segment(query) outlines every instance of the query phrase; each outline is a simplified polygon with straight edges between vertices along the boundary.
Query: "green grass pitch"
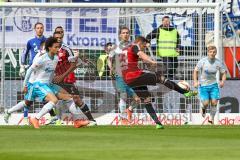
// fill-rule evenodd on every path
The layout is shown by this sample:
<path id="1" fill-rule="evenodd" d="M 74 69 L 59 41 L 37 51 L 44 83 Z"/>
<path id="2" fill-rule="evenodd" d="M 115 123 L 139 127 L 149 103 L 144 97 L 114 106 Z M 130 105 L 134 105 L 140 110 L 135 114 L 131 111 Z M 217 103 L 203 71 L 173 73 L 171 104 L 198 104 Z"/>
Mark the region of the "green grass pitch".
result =
<path id="1" fill-rule="evenodd" d="M 156 130 L 154 126 L 141 126 L 129 127 L 103 126 L 89 127 L 76 129 L 69 126 L 45 126 L 38 130 L 28 126 L 0 126 L 0 160 L 73 160 L 154 160 L 220 160 L 240 160 L 240 126 L 168 126 L 163 130 Z"/>

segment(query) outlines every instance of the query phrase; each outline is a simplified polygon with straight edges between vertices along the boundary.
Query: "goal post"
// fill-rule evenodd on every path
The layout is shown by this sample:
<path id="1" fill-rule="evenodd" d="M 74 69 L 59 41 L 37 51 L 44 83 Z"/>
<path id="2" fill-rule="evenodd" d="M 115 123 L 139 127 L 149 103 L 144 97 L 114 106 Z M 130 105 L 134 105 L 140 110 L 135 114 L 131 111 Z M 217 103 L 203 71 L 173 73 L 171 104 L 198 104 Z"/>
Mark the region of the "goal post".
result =
<path id="1" fill-rule="evenodd" d="M 118 113 L 118 94 L 110 77 L 106 65 L 106 55 L 103 50 L 104 46 L 108 41 L 118 45 L 118 34 L 120 26 L 129 26 L 131 33 L 131 40 L 140 35 L 145 36 L 161 25 L 162 17 L 166 15 L 170 17 L 171 23 L 177 30 L 180 36 L 180 54 L 178 57 L 178 66 L 176 72 L 176 78 L 172 78 L 176 83 L 181 80 L 186 80 L 192 87 L 192 72 L 198 60 L 207 54 L 206 47 L 209 44 L 214 44 L 221 52 L 220 40 L 221 36 L 220 21 L 220 3 L 108 3 L 12 3 L 0 3 L 0 34 L 1 38 L 0 42 L 1 50 L 1 100 L 0 104 L 1 110 L 8 108 L 19 102 L 22 97 L 21 91 L 23 78 L 19 77 L 19 60 L 28 40 L 34 37 L 34 33 L 33 24 L 39 21 L 43 23 L 45 28 L 44 35 L 48 37 L 53 34 L 55 26 L 63 26 L 65 31 L 64 42 L 69 46 L 81 54 L 87 65 L 83 65 L 75 70 L 77 78 L 76 84 L 83 96 L 85 103 L 88 103 L 93 113 Z M 186 121 L 191 120 L 191 113 L 199 113 L 199 102 L 197 98 L 185 98 L 176 92 L 170 91 L 161 85 L 154 87 L 149 86 L 155 109 L 168 124 L 168 117 L 179 117 L 190 116 Z M 165 65 L 161 57 L 157 56 L 157 41 L 153 39 L 147 53 L 158 62 L 157 71 L 161 70 L 165 74 Z M 134 110 L 136 114 L 145 112 L 141 106 Z M 31 111 L 35 112 L 39 110 L 39 106 L 34 106 Z M 218 57 L 222 59 L 222 53 L 218 52 Z M 143 120 L 144 115 L 141 115 Z"/>

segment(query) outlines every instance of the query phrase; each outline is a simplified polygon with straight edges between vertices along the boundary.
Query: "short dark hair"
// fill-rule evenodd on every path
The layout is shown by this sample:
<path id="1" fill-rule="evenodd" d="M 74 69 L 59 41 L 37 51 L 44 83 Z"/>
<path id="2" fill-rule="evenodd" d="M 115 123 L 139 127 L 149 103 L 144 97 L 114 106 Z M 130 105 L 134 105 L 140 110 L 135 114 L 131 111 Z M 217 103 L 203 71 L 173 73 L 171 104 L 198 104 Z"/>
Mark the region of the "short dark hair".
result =
<path id="1" fill-rule="evenodd" d="M 128 27 L 124 26 L 123 26 L 121 28 L 120 26 L 119 33 L 120 35 L 122 31 L 123 30 L 128 30 L 130 33 L 130 29 Z"/>
<path id="2" fill-rule="evenodd" d="M 106 47 L 114 45 L 111 43 L 113 42 L 110 42 L 106 43 L 104 47 L 106 48 Z"/>
<path id="3" fill-rule="evenodd" d="M 58 28 L 64 29 L 63 28 L 62 26 L 61 26 L 57 26 L 55 29 L 55 33 Z"/>
<path id="4" fill-rule="evenodd" d="M 54 43 L 58 43 L 57 39 L 53 37 L 51 37 L 47 38 L 47 40 L 45 42 L 45 48 L 47 52 L 49 51 L 49 47 L 52 47 Z"/>
<path id="5" fill-rule="evenodd" d="M 104 45 L 104 49 L 106 53 L 109 53 L 108 49 L 107 49 L 110 45 L 112 47 L 113 46 L 112 42 L 109 42 Z"/>
<path id="6" fill-rule="evenodd" d="M 143 42 L 141 43 L 148 42 L 146 38 L 142 36 L 139 36 L 135 38 L 135 42 L 137 43 L 138 42 Z"/>
<path id="7" fill-rule="evenodd" d="M 37 22 L 36 24 L 35 22 L 34 29 L 38 26 L 36 25 L 42 25 L 43 27 L 43 23 L 39 22 Z"/>
<path id="8" fill-rule="evenodd" d="M 53 34 L 53 36 L 56 34 L 61 34 L 61 32 L 55 31 Z"/>
<path id="9" fill-rule="evenodd" d="M 162 21 L 165 19 L 170 19 L 170 17 L 168 16 L 164 16 L 162 19 Z"/>

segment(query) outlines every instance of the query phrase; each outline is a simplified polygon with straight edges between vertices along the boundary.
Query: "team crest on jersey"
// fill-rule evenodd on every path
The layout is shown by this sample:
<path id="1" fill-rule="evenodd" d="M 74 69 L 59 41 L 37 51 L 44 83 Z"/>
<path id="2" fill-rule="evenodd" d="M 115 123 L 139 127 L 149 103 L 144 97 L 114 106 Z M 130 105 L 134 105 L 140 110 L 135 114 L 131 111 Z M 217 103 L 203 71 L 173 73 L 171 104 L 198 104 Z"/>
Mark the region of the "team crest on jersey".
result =
<path id="1" fill-rule="evenodd" d="M 49 67 L 45 69 L 45 72 L 51 72 L 55 71 L 51 68 Z"/>

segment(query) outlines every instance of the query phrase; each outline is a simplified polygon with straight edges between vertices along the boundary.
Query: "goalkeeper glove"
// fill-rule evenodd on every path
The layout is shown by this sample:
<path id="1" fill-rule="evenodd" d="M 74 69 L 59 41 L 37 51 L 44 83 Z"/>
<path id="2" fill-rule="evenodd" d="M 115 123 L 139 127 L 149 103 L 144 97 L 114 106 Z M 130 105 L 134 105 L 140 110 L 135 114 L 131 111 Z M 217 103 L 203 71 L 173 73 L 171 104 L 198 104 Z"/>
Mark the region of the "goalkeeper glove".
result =
<path id="1" fill-rule="evenodd" d="M 20 65 L 19 75 L 20 77 L 24 77 L 26 72 L 25 71 L 25 66 L 24 65 Z"/>

